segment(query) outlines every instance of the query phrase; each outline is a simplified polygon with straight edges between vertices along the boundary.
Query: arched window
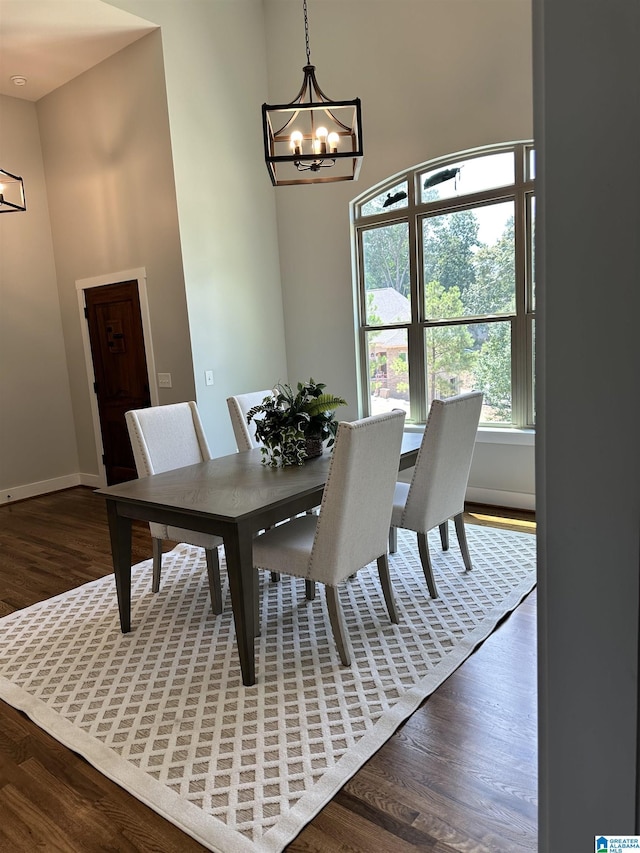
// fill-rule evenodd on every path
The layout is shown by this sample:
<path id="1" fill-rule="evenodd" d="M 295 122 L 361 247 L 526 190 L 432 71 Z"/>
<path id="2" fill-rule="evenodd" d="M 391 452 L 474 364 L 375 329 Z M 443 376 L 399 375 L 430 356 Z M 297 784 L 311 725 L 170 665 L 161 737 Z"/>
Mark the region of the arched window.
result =
<path id="1" fill-rule="evenodd" d="M 362 406 L 365 414 L 398 407 L 407 409 L 409 422 L 424 424 L 432 400 L 474 389 L 485 393 L 481 423 L 497 426 L 533 427 L 534 420 L 535 287 L 533 277 L 533 238 L 535 218 L 534 178 L 535 160 L 532 142 L 521 142 L 464 152 L 423 164 L 378 186 L 352 203 L 355 242 Z"/>

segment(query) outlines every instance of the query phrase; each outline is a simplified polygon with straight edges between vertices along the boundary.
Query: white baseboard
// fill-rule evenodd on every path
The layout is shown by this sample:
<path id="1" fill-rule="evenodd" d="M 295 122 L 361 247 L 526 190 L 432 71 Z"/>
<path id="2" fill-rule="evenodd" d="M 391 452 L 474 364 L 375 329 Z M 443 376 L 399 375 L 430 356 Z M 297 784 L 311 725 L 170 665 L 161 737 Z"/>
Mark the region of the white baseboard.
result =
<path id="1" fill-rule="evenodd" d="M 0 491 L 0 505 L 66 489 L 81 485 L 99 488 L 103 485 L 101 478 L 97 475 L 76 473 L 33 483 L 26 484 L 12 488 L 5 488 Z"/>
<path id="2" fill-rule="evenodd" d="M 535 511 L 535 494 L 521 493 L 511 491 L 490 489 L 475 487 L 468 487 L 465 496 L 465 500 L 472 503 L 485 504 L 489 506 L 506 507 L 514 509 Z M 410 484 L 414 469 L 409 468 L 399 472 L 398 480 Z"/>
<path id="3" fill-rule="evenodd" d="M 106 482 L 103 478 L 98 475 L 85 474 L 81 473 L 79 474 L 80 480 L 80 484 L 86 486 L 98 489 L 106 486 Z"/>
<path id="4" fill-rule="evenodd" d="M 535 495 L 531 494 L 497 490 L 474 487 L 468 487 L 466 494 L 466 500 L 469 502 L 509 508 L 535 511 Z"/>

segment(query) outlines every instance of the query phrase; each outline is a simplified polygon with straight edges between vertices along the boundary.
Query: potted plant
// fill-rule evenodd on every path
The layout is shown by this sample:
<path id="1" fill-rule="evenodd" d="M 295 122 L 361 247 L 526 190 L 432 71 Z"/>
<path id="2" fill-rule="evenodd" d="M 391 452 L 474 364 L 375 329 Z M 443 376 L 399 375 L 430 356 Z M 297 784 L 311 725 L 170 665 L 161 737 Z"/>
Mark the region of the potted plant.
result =
<path id="1" fill-rule="evenodd" d="M 325 384 L 316 382 L 311 378 L 307 383 L 298 383 L 296 392 L 286 383 L 278 384 L 273 393 L 247 412 L 247 422 L 255 421 L 256 438 L 262 443 L 263 463 L 273 466 L 301 465 L 306 459 L 322 454 L 325 441 L 328 448 L 334 444 L 338 423 L 334 416 L 335 408 L 346 404 L 346 400 L 324 392 Z"/>

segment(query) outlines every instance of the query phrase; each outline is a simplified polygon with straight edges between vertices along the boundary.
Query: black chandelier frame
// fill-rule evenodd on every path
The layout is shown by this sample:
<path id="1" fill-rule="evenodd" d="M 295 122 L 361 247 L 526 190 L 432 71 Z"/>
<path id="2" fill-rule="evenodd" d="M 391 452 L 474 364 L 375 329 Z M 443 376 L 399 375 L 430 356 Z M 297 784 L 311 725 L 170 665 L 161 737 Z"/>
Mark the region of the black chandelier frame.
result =
<path id="1" fill-rule="evenodd" d="M 265 160 L 272 184 L 276 186 L 358 180 L 363 154 L 361 99 L 333 101 L 321 90 L 315 75 L 315 66 L 311 64 L 308 28 L 307 0 L 303 0 L 307 64 L 303 68 L 303 82 L 298 94 L 291 102 L 283 104 L 262 104 L 262 116 Z M 298 129 L 300 146 L 291 141 L 291 133 Z M 317 137 L 318 128 L 325 128 L 327 136 Z M 319 174 L 321 170 L 335 168 L 335 172 Z"/>

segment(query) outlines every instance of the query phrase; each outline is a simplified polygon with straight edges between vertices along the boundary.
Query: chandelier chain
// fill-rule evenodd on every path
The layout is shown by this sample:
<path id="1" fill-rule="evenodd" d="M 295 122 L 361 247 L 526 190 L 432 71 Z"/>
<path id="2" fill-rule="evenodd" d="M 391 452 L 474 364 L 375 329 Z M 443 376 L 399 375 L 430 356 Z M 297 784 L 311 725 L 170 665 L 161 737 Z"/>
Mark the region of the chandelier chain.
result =
<path id="1" fill-rule="evenodd" d="M 306 51 L 307 65 L 311 65 L 310 58 L 310 51 L 309 32 L 308 21 L 307 4 L 307 0 L 303 0 L 304 21 L 305 31 L 305 39 Z"/>

